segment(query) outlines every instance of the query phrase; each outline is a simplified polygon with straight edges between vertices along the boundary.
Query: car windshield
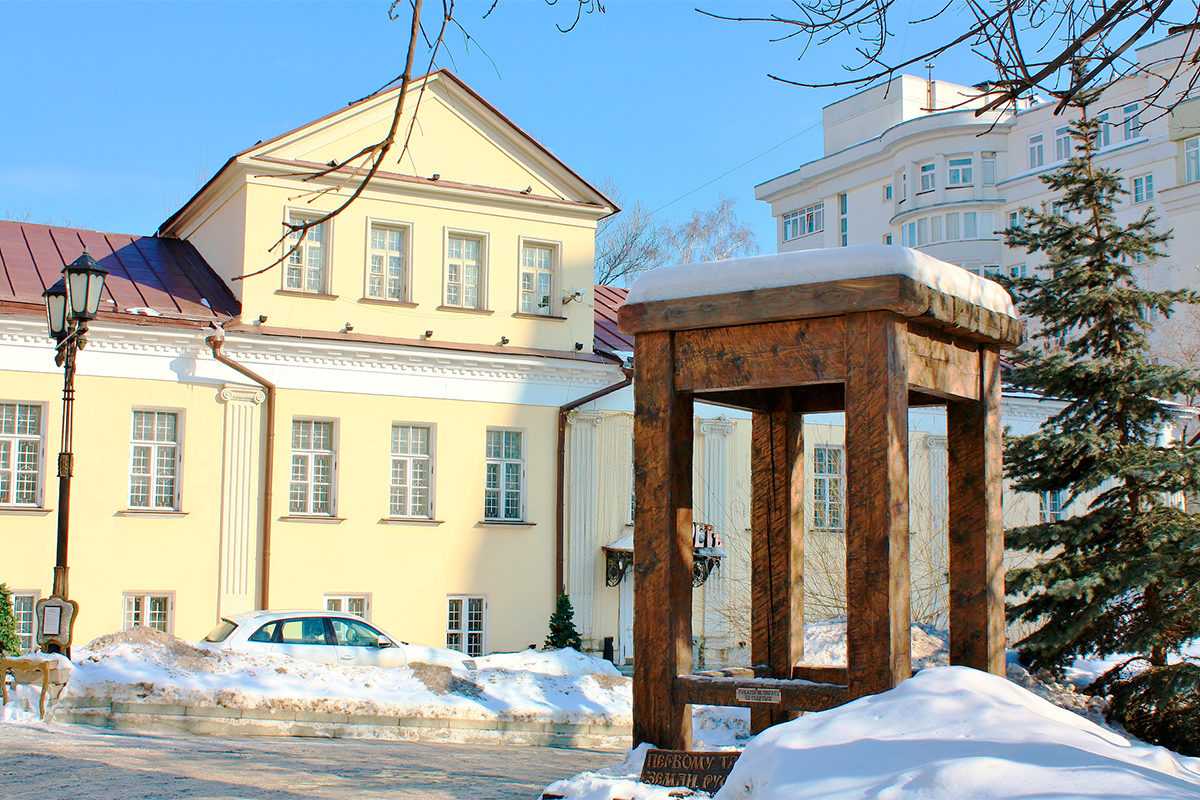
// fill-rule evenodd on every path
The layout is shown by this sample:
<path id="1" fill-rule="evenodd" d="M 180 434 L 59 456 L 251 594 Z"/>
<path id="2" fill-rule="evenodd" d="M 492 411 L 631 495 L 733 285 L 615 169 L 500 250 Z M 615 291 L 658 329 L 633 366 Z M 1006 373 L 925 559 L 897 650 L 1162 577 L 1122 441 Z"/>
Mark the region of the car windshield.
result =
<path id="1" fill-rule="evenodd" d="M 238 626 L 228 619 L 222 619 L 219 624 L 215 627 L 204 637 L 204 641 L 212 643 L 218 643 L 224 641 Z"/>

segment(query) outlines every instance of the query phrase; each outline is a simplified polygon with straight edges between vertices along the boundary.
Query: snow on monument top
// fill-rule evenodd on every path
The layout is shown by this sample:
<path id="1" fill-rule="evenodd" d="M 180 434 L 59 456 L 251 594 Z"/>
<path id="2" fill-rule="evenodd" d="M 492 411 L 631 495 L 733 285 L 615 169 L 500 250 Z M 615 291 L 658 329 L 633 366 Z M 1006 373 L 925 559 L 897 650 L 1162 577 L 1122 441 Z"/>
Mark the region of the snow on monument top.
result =
<path id="1" fill-rule="evenodd" d="M 902 275 L 942 293 L 1011 317 L 1017 317 L 1010 295 L 998 283 L 978 276 L 964 269 L 911 248 L 888 245 L 856 245 L 844 247 L 816 249 L 689 264 L 648 272 L 636 280 L 627 298 L 629 304 L 707 296 L 759 289 L 773 288 L 888 275 Z"/>

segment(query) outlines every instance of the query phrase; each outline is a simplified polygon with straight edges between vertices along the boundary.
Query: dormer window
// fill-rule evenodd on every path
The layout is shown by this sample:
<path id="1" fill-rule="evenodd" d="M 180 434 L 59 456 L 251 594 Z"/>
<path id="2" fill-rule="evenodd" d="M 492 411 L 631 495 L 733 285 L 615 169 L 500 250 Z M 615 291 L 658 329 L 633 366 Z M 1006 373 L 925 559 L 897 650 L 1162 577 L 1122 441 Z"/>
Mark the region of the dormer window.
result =
<path id="1" fill-rule="evenodd" d="M 284 273 L 284 290 L 318 293 L 327 293 L 327 221 L 308 229 L 303 235 L 298 231 L 292 232 L 286 240 L 287 246 L 291 251 L 288 256 Z M 288 216 L 289 223 L 294 226 L 301 225 L 318 218 L 314 215 L 305 215 L 291 211 Z"/>

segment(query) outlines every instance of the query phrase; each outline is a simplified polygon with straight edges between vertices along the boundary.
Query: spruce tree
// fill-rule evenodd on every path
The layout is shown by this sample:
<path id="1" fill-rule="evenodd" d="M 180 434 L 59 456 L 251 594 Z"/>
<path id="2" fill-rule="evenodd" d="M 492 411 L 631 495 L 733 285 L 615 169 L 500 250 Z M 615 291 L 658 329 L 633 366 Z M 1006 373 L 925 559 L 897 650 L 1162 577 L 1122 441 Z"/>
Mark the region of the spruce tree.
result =
<path id="1" fill-rule="evenodd" d="M 549 632 L 544 643 L 544 649 L 550 649 L 573 648 L 580 651 L 582 646 L 580 635 L 575 626 L 573 619 L 574 613 L 568 594 L 560 594 L 557 599 L 555 610 L 549 619 Z"/>
<path id="2" fill-rule="evenodd" d="M 0 582 L 0 656 L 17 656 L 20 652 L 20 641 L 18 635 L 16 620 L 12 603 L 12 595 L 6 584 Z M 1 681 L 4 676 L 0 676 Z"/>
<path id="3" fill-rule="evenodd" d="M 1137 736 L 1186 752 L 1200 753 L 1200 725 L 1195 721 L 1200 664 L 1179 657 L 1182 646 L 1200 637 L 1200 517 L 1181 509 L 1181 498 L 1200 488 L 1200 449 L 1182 442 L 1167 447 L 1158 436 L 1172 414 L 1163 401 L 1196 394 L 1200 381 L 1194 372 L 1158 363 L 1149 354 L 1148 335 L 1153 317 L 1169 318 L 1176 303 L 1196 303 L 1200 298 L 1190 290 L 1152 291 L 1140 286 L 1134 274 L 1152 269 L 1170 235 L 1158 232 L 1150 208 L 1129 224 L 1118 224 L 1113 207 L 1127 195 L 1114 171 L 1097 167 L 1094 157 L 1100 124 L 1086 115 L 1086 99 L 1076 107 L 1082 116 L 1070 126 L 1075 155 L 1060 168 L 1041 178 L 1059 202 L 1048 208 L 1024 209 L 1025 225 L 1005 231 L 1008 245 L 1043 254 L 1044 264 L 1036 273 L 1007 281 L 1021 311 L 1035 322 L 1029 341 L 1017 354 L 1010 382 L 1067 404 L 1034 434 L 1006 440 L 1006 471 L 1020 492 L 1063 492 L 1064 504 L 1080 501 L 1076 516 L 1008 530 L 1008 547 L 1038 554 L 1038 563 L 1010 571 L 1007 586 L 1016 599 L 1008 611 L 1011 620 L 1040 626 L 1016 645 L 1028 666 L 1059 671 L 1075 657 L 1129 655 L 1091 686 L 1090 691 L 1113 695 L 1112 714 Z"/>

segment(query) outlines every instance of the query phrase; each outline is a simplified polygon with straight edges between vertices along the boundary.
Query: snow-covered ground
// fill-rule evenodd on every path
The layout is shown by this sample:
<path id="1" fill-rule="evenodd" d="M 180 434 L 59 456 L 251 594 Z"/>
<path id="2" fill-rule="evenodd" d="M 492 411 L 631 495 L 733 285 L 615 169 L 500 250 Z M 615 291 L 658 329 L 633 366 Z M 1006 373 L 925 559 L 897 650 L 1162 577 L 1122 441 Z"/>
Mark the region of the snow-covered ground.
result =
<path id="1" fill-rule="evenodd" d="M 1084 798 L 1177 800 L 1200 797 L 1200 759 L 1191 759 L 1133 740 L 1060 707 L 1003 678 L 960 667 L 928 668 L 894 690 L 771 728 L 749 743 L 716 800 L 858 800 L 865 798 L 940 800 L 1015 800 Z M 672 789 L 636 783 L 646 751 L 642 746 L 615 767 L 551 784 L 546 790 L 576 800 L 670 800 Z"/>

